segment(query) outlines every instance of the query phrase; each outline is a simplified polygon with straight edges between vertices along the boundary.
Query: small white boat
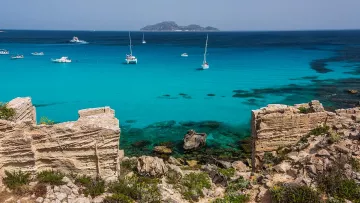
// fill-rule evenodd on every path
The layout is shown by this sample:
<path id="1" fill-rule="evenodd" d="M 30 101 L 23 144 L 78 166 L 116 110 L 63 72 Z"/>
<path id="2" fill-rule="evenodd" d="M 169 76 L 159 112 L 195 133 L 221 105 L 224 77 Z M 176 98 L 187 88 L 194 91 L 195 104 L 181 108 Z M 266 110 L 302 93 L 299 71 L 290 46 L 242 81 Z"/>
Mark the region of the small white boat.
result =
<path id="1" fill-rule="evenodd" d="M 127 53 L 126 58 L 125 60 L 127 64 L 137 64 L 137 59 L 136 57 L 132 55 L 132 49 L 131 36 L 129 31 L 129 38 L 130 42 L 129 46 L 130 48 L 130 54 L 128 54 Z"/>
<path id="2" fill-rule="evenodd" d="M 188 57 L 188 54 L 186 53 L 181 54 L 182 57 Z"/>
<path id="3" fill-rule="evenodd" d="M 10 52 L 4 49 L 1 49 L 0 51 L 0 55 L 8 55 L 9 53 Z"/>
<path id="4" fill-rule="evenodd" d="M 30 54 L 33 54 L 31 55 L 38 56 L 43 56 L 45 54 L 42 52 L 35 52 Z"/>
<path id="5" fill-rule="evenodd" d="M 146 44 L 146 42 L 144 38 L 144 32 L 143 35 L 142 44 Z"/>
<path id="6" fill-rule="evenodd" d="M 79 38 L 75 36 L 74 36 L 72 40 L 70 40 L 71 43 L 82 44 L 87 44 L 89 43 L 83 40 L 79 40 Z"/>
<path id="7" fill-rule="evenodd" d="M 205 69 L 203 70 L 208 69 L 209 69 L 209 65 L 207 61 L 206 60 L 207 51 L 208 41 L 208 35 L 207 35 L 205 48 L 204 57 L 203 64 L 202 65 L 202 69 Z"/>
<path id="8" fill-rule="evenodd" d="M 57 63 L 71 63 L 72 62 L 71 59 L 70 59 L 67 57 L 62 57 L 59 59 L 52 59 L 52 62 Z"/>
<path id="9" fill-rule="evenodd" d="M 23 59 L 25 57 L 22 55 L 17 55 L 15 56 L 11 56 L 11 59 L 15 59 L 13 60 L 18 59 Z"/>

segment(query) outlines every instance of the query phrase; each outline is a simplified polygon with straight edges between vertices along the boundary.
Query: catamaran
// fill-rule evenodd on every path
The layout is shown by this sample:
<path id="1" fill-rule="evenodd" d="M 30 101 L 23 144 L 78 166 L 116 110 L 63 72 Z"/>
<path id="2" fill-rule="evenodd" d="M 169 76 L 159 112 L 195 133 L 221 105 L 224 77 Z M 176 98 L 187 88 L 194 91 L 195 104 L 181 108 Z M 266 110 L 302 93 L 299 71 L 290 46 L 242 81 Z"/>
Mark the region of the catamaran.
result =
<path id="1" fill-rule="evenodd" d="M 188 57 L 188 54 L 186 53 L 181 54 L 182 57 Z"/>
<path id="2" fill-rule="evenodd" d="M 31 55 L 38 56 L 43 56 L 45 54 L 42 52 L 35 52 L 30 54 L 33 54 Z"/>
<path id="3" fill-rule="evenodd" d="M 129 37 L 130 45 L 129 43 L 130 50 L 130 54 L 128 54 L 126 55 L 126 59 L 125 59 L 127 64 L 137 64 L 137 59 L 136 57 L 132 55 L 132 44 L 130 32 L 129 33 Z"/>
<path id="4" fill-rule="evenodd" d="M 75 36 L 74 36 L 72 40 L 69 41 L 72 43 L 83 44 L 87 44 L 89 43 L 83 40 L 79 40 L 79 38 Z"/>
<path id="5" fill-rule="evenodd" d="M 9 53 L 10 52 L 4 49 L 0 49 L 0 55 L 8 55 Z"/>
<path id="6" fill-rule="evenodd" d="M 143 35 L 142 44 L 146 44 L 146 42 L 144 38 L 144 32 Z"/>
<path id="7" fill-rule="evenodd" d="M 52 62 L 57 63 L 71 63 L 72 62 L 70 58 L 69 60 L 69 58 L 64 56 L 64 57 L 59 58 L 61 59 L 52 59 Z"/>
<path id="8" fill-rule="evenodd" d="M 15 56 L 11 56 L 11 59 L 15 59 L 13 60 L 18 59 L 23 59 L 25 57 L 22 55 L 17 55 Z"/>
<path id="9" fill-rule="evenodd" d="M 207 61 L 206 60 L 207 51 L 208 41 L 208 35 L 207 35 L 205 48 L 204 57 L 203 64 L 202 65 L 202 69 L 205 69 L 203 70 L 208 69 L 209 69 L 209 65 Z"/>

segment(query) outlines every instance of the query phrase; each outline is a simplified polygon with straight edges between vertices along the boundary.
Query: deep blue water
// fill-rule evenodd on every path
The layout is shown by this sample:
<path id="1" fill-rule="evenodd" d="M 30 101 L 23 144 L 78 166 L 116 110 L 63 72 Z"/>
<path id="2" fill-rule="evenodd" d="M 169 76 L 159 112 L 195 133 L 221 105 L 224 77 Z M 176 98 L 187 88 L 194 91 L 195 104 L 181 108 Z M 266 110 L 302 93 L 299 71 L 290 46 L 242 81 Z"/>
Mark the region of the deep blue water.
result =
<path id="1" fill-rule="evenodd" d="M 0 101 L 7 101 L 19 96 L 30 96 L 37 107 L 37 118 L 45 116 L 58 122 L 78 119 L 77 111 L 84 108 L 108 106 L 114 109 L 124 131 L 122 138 L 125 142 L 134 142 L 138 140 L 180 140 L 184 133 L 184 129 L 197 126 L 183 127 L 180 131 L 168 136 L 169 130 L 160 135 L 154 131 L 148 132 L 146 127 L 156 122 L 173 120 L 176 122 L 191 121 L 201 122 L 210 120 L 220 122 L 234 132 L 238 127 L 249 124 L 252 109 L 257 109 L 269 103 L 297 103 L 319 98 L 325 102 L 326 94 L 310 87 L 322 86 L 319 81 L 329 81 L 335 83 L 339 80 L 350 78 L 360 79 L 360 31 L 313 31 L 291 32 L 215 32 L 209 33 L 208 61 L 211 69 L 204 71 L 198 71 L 202 62 L 206 33 L 157 33 L 149 32 L 145 33 L 146 44 L 141 44 L 142 32 L 132 32 L 134 54 L 140 62 L 136 65 L 123 65 L 125 56 L 128 52 L 128 32 L 46 31 L 8 31 L 0 34 L 0 49 L 7 49 L 13 54 L 22 54 L 26 57 L 21 60 L 10 60 L 10 56 L 0 56 L 0 84 L 2 88 Z M 229 136 L 210 130 L 210 140 L 220 140 L 225 145 L 236 142 L 243 134 L 239 133 Z M 53 64 L 50 59 L 68 55 L 74 62 L 70 64 Z M 88 41 L 88 45 L 75 45 L 67 43 L 73 36 Z M 139 134 L 126 134 L 126 129 L 143 129 Z M 43 51 L 46 56 L 33 56 L 29 53 Z M 234 90 L 249 91 L 235 96 Z M 184 52 L 189 54 L 188 58 L 179 57 Z M 344 103 L 333 100 L 338 106 Z M 294 85 L 301 88 L 294 89 Z"/>

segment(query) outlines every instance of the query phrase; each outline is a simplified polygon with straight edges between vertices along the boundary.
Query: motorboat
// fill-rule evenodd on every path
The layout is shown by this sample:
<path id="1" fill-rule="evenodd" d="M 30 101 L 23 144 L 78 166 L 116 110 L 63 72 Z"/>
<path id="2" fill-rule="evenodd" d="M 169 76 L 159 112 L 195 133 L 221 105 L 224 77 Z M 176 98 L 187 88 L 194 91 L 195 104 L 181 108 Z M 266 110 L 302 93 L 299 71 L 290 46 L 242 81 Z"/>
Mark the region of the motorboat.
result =
<path id="1" fill-rule="evenodd" d="M 208 41 L 208 35 L 207 35 L 205 47 L 204 57 L 202 67 L 203 70 L 208 69 L 209 69 L 209 65 L 207 61 L 206 60 L 207 51 Z"/>
<path id="2" fill-rule="evenodd" d="M 38 56 L 43 56 L 45 54 L 42 52 L 35 52 L 30 54 L 33 54 L 31 55 Z"/>
<path id="3" fill-rule="evenodd" d="M 64 57 L 59 58 L 61 59 L 52 59 L 52 62 L 57 63 L 71 63 L 72 62 L 70 58 L 69 60 L 69 58 L 64 56 Z"/>
<path id="4" fill-rule="evenodd" d="M 126 58 L 125 60 L 127 64 L 137 64 L 137 59 L 136 57 L 132 55 L 132 49 L 131 36 L 129 31 L 129 39 L 130 43 L 129 44 L 130 50 L 130 54 L 128 54 L 127 53 Z"/>
<path id="5" fill-rule="evenodd" d="M 70 40 L 71 43 L 82 44 L 87 44 L 89 43 L 83 40 L 79 40 L 79 38 L 75 36 L 74 36 L 72 40 Z"/>
<path id="6" fill-rule="evenodd" d="M 1 49 L 0 51 L 0 55 L 8 55 L 9 53 L 10 52 L 4 49 Z"/>
<path id="7" fill-rule="evenodd" d="M 186 53 L 181 54 L 182 57 L 188 57 L 188 54 Z"/>
<path id="8" fill-rule="evenodd" d="M 18 59 L 22 59 L 25 57 L 22 55 L 14 55 L 16 56 L 11 56 L 11 59 L 15 59 L 13 60 Z"/>

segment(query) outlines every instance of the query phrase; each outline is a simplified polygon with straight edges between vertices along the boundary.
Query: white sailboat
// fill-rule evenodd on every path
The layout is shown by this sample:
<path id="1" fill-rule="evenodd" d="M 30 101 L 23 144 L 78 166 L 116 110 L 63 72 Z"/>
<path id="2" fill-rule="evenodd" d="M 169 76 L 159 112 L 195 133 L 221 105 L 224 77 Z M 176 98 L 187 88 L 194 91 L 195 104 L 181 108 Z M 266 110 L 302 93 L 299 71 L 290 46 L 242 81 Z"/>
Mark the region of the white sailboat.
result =
<path id="1" fill-rule="evenodd" d="M 209 65 L 207 61 L 206 60 L 207 51 L 208 41 L 208 35 L 207 35 L 205 48 L 204 57 L 203 64 L 202 65 L 202 69 L 205 69 L 203 70 L 208 69 L 209 69 Z"/>
<path id="2" fill-rule="evenodd" d="M 129 36 L 130 44 L 129 43 L 130 50 L 130 54 L 128 54 L 126 55 L 126 59 L 125 59 L 127 64 L 137 64 L 137 59 L 136 57 L 132 55 L 132 44 L 130 32 L 129 31 Z"/>
<path id="3" fill-rule="evenodd" d="M 146 42 L 144 38 L 144 32 L 143 35 L 142 44 L 146 44 Z"/>

